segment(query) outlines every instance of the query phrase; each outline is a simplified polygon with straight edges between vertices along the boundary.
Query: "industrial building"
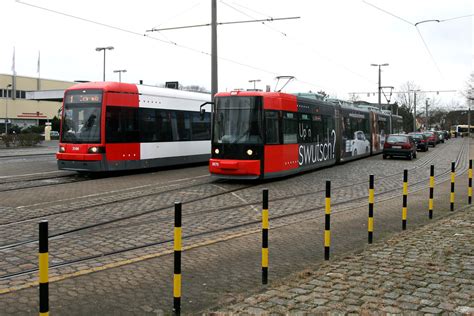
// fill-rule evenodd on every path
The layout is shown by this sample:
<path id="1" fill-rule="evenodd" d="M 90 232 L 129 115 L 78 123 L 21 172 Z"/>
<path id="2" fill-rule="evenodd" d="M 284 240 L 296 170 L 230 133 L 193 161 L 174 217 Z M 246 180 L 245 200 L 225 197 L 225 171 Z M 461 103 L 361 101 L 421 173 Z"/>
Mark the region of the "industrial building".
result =
<path id="1" fill-rule="evenodd" d="M 25 128 L 32 125 L 43 125 L 47 122 L 55 117 L 59 117 L 58 113 L 61 107 L 64 90 L 75 84 L 74 82 L 46 79 L 7 74 L 0 74 L 0 131 L 4 131 L 5 123 L 7 120 L 9 126 L 17 126 L 21 128 Z"/>

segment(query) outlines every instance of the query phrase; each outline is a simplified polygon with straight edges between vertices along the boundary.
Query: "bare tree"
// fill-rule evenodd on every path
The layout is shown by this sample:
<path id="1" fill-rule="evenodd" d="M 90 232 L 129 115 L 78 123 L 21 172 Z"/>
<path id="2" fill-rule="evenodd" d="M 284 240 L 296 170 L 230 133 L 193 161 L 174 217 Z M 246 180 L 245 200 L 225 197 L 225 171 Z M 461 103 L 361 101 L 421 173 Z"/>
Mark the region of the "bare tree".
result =
<path id="1" fill-rule="evenodd" d="M 408 81 L 401 85 L 399 91 L 403 93 L 397 93 L 396 102 L 401 106 L 405 106 L 409 112 L 413 112 L 414 106 L 414 90 L 421 90 L 419 86 L 412 81 Z M 420 112 L 420 108 L 424 108 L 419 105 L 424 105 L 425 95 L 423 92 L 417 92 L 416 100 L 418 108 L 417 109 L 417 113 Z"/>
<path id="2" fill-rule="evenodd" d="M 360 101 L 360 96 L 354 93 L 350 94 L 350 101 L 354 102 L 356 101 Z"/>

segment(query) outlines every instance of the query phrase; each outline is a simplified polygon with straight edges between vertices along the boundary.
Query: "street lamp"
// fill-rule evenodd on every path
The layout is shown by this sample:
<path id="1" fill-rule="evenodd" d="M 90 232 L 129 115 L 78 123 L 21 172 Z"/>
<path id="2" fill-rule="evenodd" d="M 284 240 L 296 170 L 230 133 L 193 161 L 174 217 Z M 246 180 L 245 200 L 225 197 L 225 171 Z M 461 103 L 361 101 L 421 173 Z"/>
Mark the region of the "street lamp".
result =
<path id="1" fill-rule="evenodd" d="M 262 80 L 258 79 L 253 79 L 255 80 L 250 80 L 247 82 L 252 83 L 253 81 L 254 87 L 253 89 L 255 92 L 256 88 L 256 82 L 260 82 Z"/>
<path id="2" fill-rule="evenodd" d="M 128 71 L 124 69 L 122 70 L 113 70 L 114 73 L 119 73 L 119 82 L 121 82 L 121 73 L 125 73 Z"/>
<path id="3" fill-rule="evenodd" d="M 381 106 L 381 66 L 389 66 L 388 62 L 383 64 L 371 64 L 371 66 L 375 66 L 378 67 L 379 71 L 378 78 L 378 99 L 379 109 Z"/>
<path id="4" fill-rule="evenodd" d="M 6 87 L 6 105 L 5 122 L 5 134 L 8 135 L 8 120 L 9 122 L 8 115 L 8 90 L 12 85 L 13 84 L 8 84 Z"/>
<path id="5" fill-rule="evenodd" d="M 107 46 L 109 47 L 98 47 L 97 46 L 96 51 L 104 51 L 104 55 L 103 70 L 103 81 L 105 81 L 105 73 L 106 57 L 106 50 L 112 50 L 115 48 L 111 46 Z"/>

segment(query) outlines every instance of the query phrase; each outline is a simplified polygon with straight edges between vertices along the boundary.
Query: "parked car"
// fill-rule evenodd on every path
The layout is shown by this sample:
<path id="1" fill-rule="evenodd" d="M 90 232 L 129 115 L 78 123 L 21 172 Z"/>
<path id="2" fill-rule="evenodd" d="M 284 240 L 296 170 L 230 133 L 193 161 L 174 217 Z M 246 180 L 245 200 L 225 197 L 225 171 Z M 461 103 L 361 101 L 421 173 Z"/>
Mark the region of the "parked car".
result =
<path id="1" fill-rule="evenodd" d="M 440 131 L 436 131 L 436 132 L 438 135 L 439 142 L 444 143 L 445 139 L 444 132 Z"/>
<path id="2" fill-rule="evenodd" d="M 443 130 L 444 136 L 445 134 L 445 139 L 450 139 L 451 137 L 451 133 L 449 131 Z"/>
<path id="3" fill-rule="evenodd" d="M 436 147 L 436 145 L 438 142 L 438 137 L 437 133 L 429 131 L 425 132 L 424 131 L 424 135 L 428 138 L 428 144 L 432 146 L 432 147 Z"/>
<path id="4" fill-rule="evenodd" d="M 417 148 L 418 149 L 425 152 L 426 151 L 428 151 L 429 146 L 427 137 L 422 133 L 417 133 L 413 132 L 408 134 L 411 135 L 416 144 Z"/>
<path id="5" fill-rule="evenodd" d="M 383 159 L 396 156 L 407 157 L 410 161 L 412 158 L 416 158 L 417 151 L 417 147 L 411 135 L 403 134 L 393 134 L 388 136 L 385 142 L 383 152 Z"/>
<path id="6" fill-rule="evenodd" d="M 57 131 L 51 131 L 50 134 L 51 138 L 59 138 L 59 132 Z"/>

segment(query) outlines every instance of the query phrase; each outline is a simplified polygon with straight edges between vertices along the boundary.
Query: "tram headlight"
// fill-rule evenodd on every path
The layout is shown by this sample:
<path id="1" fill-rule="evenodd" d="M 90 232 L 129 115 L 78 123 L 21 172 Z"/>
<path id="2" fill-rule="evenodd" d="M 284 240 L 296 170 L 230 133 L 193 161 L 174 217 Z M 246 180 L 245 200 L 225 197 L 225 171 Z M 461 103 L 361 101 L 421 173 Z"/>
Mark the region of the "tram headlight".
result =
<path id="1" fill-rule="evenodd" d="M 59 148 L 59 152 L 63 153 L 64 152 L 66 151 L 64 146 L 60 146 Z"/>
<path id="2" fill-rule="evenodd" d="M 214 152 L 215 154 L 219 154 L 220 152 L 218 148 L 215 148 Z"/>
<path id="3" fill-rule="evenodd" d="M 249 149 L 246 151 L 247 155 L 251 156 L 253 153 L 254 152 L 250 149 Z"/>
<path id="4" fill-rule="evenodd" d="M 88 150 L 89 153 L 98 153 L 99 151 L 99 147 L 97 147 L 93 146 L 95 147 L 90 147 Z"/>

